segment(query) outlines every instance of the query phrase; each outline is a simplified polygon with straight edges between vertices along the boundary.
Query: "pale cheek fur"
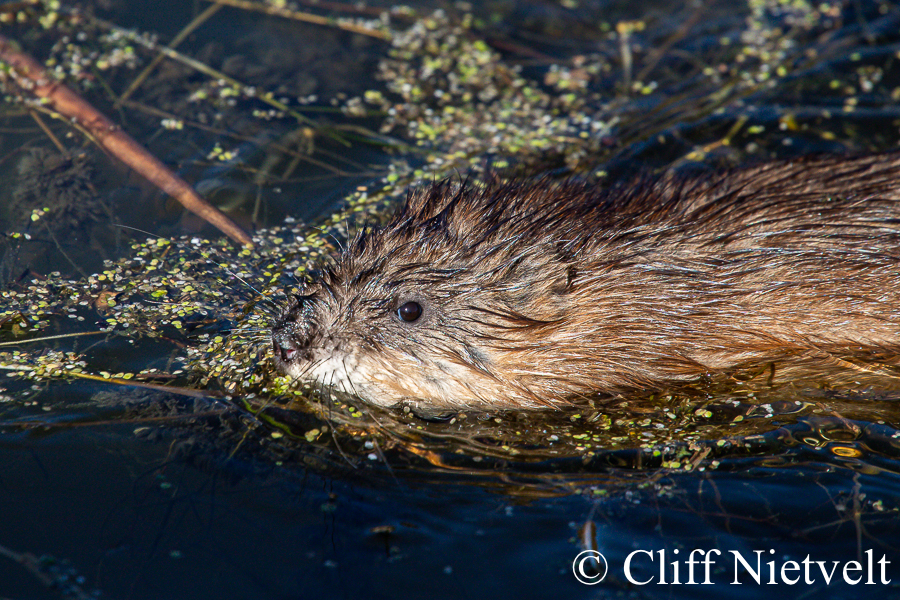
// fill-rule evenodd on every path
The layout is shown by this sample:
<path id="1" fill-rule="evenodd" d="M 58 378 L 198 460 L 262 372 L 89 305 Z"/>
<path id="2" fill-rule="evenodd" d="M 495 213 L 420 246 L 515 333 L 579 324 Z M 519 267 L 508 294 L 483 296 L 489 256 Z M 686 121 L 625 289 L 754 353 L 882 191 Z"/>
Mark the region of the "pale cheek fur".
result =
<path id="1" fill-rule="evenodd" d="M 415 404 L 425 397 L 429 406 L 457 407 L 467 405 L 489 405 L 510 392 L 499 382 L 485 375 L 474 372 L 471 368 L 448 361 L 441 361 L 440 365 L 424 366 L 416 360 L 400 355 L 358 355 L 332 353 L 317 360 L 313 369 L 306 365 L 296 365 L 289 368 L 287 374 L 296 379 L 310 380 L 329 386 L 338 391 L 362 397 L 370 403 L 382 406 L 392 406 L 405 400 Z M 440 373 L 440 377 L 428 376 L 429 372 Z"/>
<path id="2" fill-rule="evenodd" d="M 319 352 L 314 361 L 308 363 L 292 364 L 286 370 L 286 374 L 293 379 L 312 381 L 332 387 L 339 391 L 347 393 L 358 393 L 359 387 L 353 385 L 363 383 L 365 374 L 360 374 L 355 356 L 339 353 L 329 353 Z"/>

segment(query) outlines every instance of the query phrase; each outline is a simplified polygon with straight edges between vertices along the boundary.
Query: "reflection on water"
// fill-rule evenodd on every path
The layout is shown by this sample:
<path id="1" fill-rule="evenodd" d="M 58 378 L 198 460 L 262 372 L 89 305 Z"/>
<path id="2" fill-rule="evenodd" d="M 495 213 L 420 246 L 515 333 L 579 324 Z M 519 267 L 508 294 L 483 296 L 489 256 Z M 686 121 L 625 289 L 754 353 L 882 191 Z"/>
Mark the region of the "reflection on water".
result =
<path id="1" fill-rule="evenodd" d="M 125 102 L 115 100 L 153 53 L 136 44 L 137 61 L 103 22 L 158 33 L 166 43 L 195 16 L 184 3 L 102 3 L 57 29 L 14 28 L 25 50 L 70 64 L 80 90 L 156 153 L 259 232 L 257 249 L 242 251 L 190 238 L 169 244 L 168 236 L 194 233 L 199 225 L 96 152 L 61 157 L 20 104 L 10 109 L 0 130 L 7 230 L 28 235 L 3 239 L 0 344 L 60 334 L 68 337 L 0 347 L 0 364 L 9 375 L 0 391 L 3 518 L 0 545 L 25 561 L 0 560 L 0 596 L 76 598 L 96 588 L 109 598 L 388 597 L 721 597 L 890 597 L 900 579 L 897 396 L 889 386 L 799 382 L 772 388 L 763 373 L 736 373 L 729 387 L 707 382 L 652 395 L 592 399 L 568 412 L 459 414 L 442 421 L 286 388 L 271 373 L 267 328 L 275 311 L 247 283 L 275 299 L 345 240 L 348 217 L 360 211 L 373 220 L 410 184 L 455 172 L 549 174 L 605 182 L 643 168 L 702 169 L 767 156 L 888 148 L 898 144 L 896 47 L 900 12 L 888 2 L 704 4 L 534 2 L 463 6 L 392 11 L 389 29 L 371 19 L 379 11 L 338 4 L 325 8 L 395 40 L 233 8 L 222 9 L 187 37 L 178 51 L 242 82 L 233 85 L 176 60 L 163 61 Z M 571 563 L 584 547 L 604 553 L 610 573 L 597 587 L 577 583 Z M 69 151 L 81 148 L 64 123 L 50 123 Z M 109 219 L 162 236 L 143 243 Z M 76 70 L 87 48 L 97 53 L 92 68 Z M 286 214 L 318 223 L 324 231 L 282 220 Z M 248 92 L 250 87 L 285 104 L 279 109 Z M 661 585 L 707 577 L 714 585 Z M 758 585 L 736 553 L 763 574 Z"/>

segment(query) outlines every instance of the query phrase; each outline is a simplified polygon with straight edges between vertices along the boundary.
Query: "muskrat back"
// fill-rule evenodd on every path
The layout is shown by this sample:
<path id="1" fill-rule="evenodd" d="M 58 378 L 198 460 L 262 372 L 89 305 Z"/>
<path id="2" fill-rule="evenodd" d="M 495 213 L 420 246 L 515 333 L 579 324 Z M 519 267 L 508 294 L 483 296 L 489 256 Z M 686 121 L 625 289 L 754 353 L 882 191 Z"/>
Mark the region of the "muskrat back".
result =
<path id="1" fill-rule="evenodd" d="M 604 189 L 575 183 L 515 182 L 481 188 L 444 181 L 414 193 L 385 227 L 360 232 L 339 259 L 290 301 L 273 330 L 275 365 L 289 376 L 334 387 L 381 406 L 406 401 L 425 408 L 528 408 L 564 406 L 581 395 L 667 385 L 765 362 L 815 359 L 831 365 L 870 356 L 894 366 L 900 349 L 900 153 L 855 157 L 829 157 L 767 163 L 700 177 L 667 174 L 654 180 L 646 177 Z"/>

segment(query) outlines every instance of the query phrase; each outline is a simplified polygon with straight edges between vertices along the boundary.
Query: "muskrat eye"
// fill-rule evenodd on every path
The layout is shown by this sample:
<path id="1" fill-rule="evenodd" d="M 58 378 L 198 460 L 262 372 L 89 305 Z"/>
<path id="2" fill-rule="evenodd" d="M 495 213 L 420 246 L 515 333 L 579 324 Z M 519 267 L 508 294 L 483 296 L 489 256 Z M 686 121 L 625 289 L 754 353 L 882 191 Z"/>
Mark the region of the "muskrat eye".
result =
<path id="1" fill-rule="evenodd" d="M 403 321 L 410 322 L 414 322 L 421 316 L 423 311 L 421 306 L 417 302 L 410 301 L 400 306 L 397 310 L 397 314 Z"/>

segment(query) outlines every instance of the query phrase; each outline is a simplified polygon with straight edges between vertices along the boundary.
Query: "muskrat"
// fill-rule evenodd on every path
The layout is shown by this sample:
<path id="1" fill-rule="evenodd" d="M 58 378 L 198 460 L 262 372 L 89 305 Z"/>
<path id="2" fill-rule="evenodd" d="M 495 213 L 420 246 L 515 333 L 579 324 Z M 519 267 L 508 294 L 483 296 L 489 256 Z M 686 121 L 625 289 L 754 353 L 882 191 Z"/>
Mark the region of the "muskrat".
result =
<path id="1" fill-rule="evenodd" d="M 277 369 L 295 379 L 317 382 L 383 407 L 406 401 L 424 409 L 562 407 L 583 396 L 665 386 L 751 365 L 790 359 L 822 359 L 831 366 L 873 356 L 890 370 L 900 362 L 900 152 L 851 158 L 839 156 L 772 162 L 705 175 L 665 174 L 655 179 L 646 176 L 603 189 L 579 183 L 528 182 L 494 183 L 483 188 L 445 181 L 413 193 L 386 226 L 360 231 L 333 264 L 291 299 L 273 329 L 274 359 Z"/>

